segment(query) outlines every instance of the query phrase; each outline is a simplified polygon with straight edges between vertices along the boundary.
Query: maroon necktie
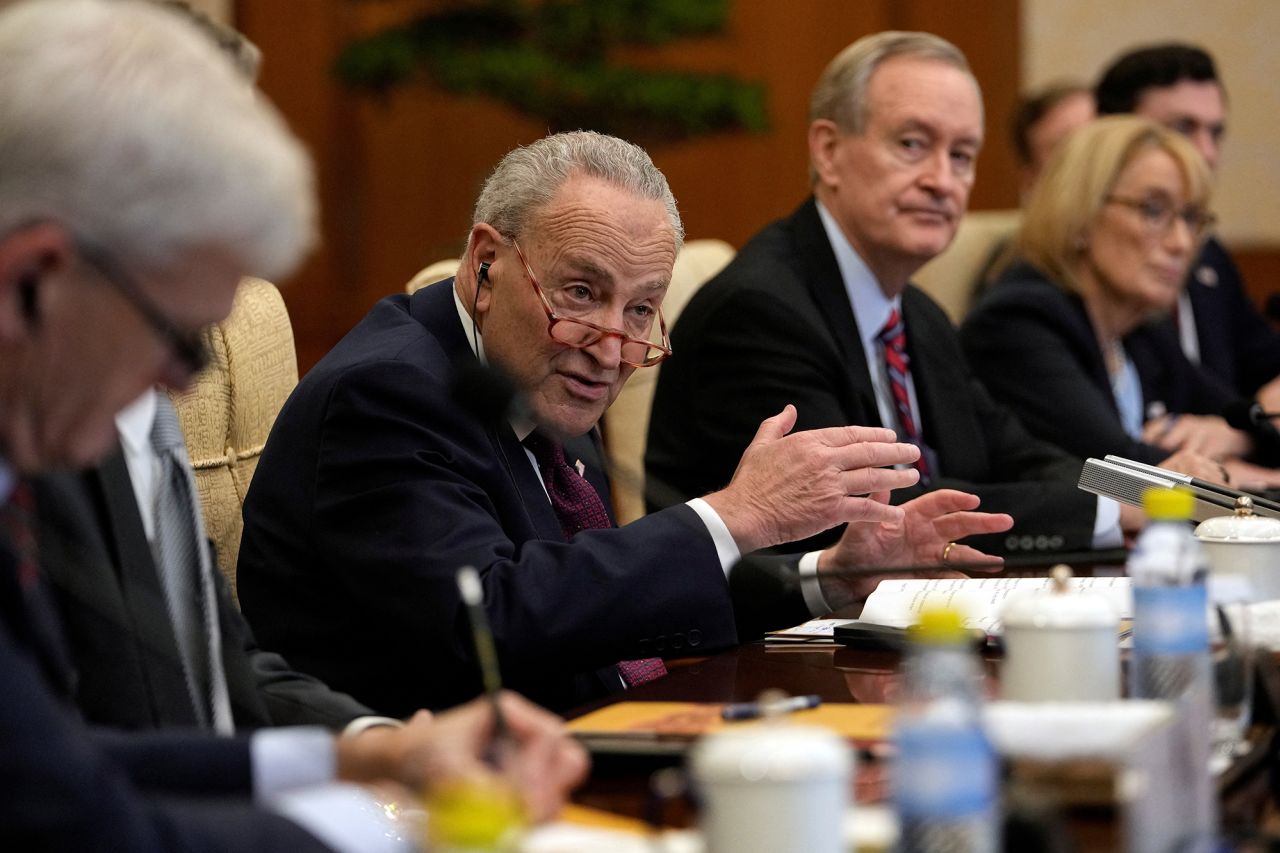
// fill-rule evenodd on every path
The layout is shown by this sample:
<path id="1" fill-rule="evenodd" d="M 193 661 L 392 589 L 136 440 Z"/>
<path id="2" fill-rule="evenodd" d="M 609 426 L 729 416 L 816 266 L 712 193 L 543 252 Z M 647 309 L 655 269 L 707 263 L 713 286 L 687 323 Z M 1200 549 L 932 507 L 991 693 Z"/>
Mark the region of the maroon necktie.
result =
<path id="1" fill-rule="evenodd" d="M 544 484 L 566 541 L 583 530 L 611 528 L 613 524 L 602 500 L 592 485 L 572 466 L 568 464 L 561 445 L 536 432 L 529 435 L 523 442 L 537 461 Z M 633 687 L 664 675 L 667 671 L 661 658 L 642 659 L 617 663 L 618 673 L 628 687 Z"/>
<path id="2" fill-rule="evenodd" d="M 11 613 L 5 616 L 14 623 L 8 626 L 16 635 L 23 636 L 34 656 L 38 660 L 51 687 L 63 698 L 70 699 L 75 693 L 76 676 L 55 604 L 39 570 L 36 539 L 33 526 L 35 501 L 30 484 L 20 479 L 6 501 L 0 501 L 0 546 L 11 551 L 13 574 L 20 600 L 21 616 Z"/>
<path id="3" fill-rule="evenodd" d="M 927 484 L 931 476 L 920 429 L 913 411 L 908 390 L 909 365 L 910 360 L 906 350 L 905 327 L 898 309 L 894 308 L 878 337 L 883 349 L 886 368 L 890 389 L 904 435 L 909 442 L 916 445 L 922 452 L 914 464 L 919 472 L 922 483 Z"/>
<path id="4" fill-rule="evenodd" d="M 15 486 L 7 501 L 0 505 L 0 533 L 13 550 L 16 560 L 15 569 L 19 586 L 25 591 L 35 588 L 39 581 L 39 577 L 35 554 L 35 541 L 31 526 L 34 502 L 30 486 L 26 481 L 20 480 Z"/>

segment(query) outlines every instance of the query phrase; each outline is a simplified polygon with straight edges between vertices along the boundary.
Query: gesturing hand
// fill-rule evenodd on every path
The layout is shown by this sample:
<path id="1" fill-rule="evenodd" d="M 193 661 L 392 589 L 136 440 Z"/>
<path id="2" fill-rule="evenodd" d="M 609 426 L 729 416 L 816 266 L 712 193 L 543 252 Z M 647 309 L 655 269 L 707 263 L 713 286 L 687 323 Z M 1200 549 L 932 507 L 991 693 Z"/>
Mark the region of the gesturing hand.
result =
<path id="1" fill-rule="evenodd" d="M 980 502 L 977 496 L 956 490 L 942 489 L 925 494 L 902 505 L 902 519 L 871 524 L 850 524 L 837 544 L 825 550 L 819 558 L 819 580 L 828 603 L 835 609 L 869 594 L 881 580 L 895 576 L 890 570 L 883 574 L 849 577 L 823 577 L 833 570 L 852 568 L 900 567 L 936 563 L 940 566 L 937 576 L 957 575 L 947 565 L 986 563 L 994 570 L 1001 561 L 967 545 L 955 544 L 956 540 L 975 534 L 1001 532 L 1012 528 L 1013 518 L 1006 514 L 975 512 Z M 887 492 L 871 496 L 876 500 L 887 501 Z M 909 576 L 921 577 L 917 571 Z"/>
<path id="2" fill-rule="evenodd" d="M 904 510 L 870 498 L 866 495 L 912 485 L 919 479 L 915 469 L 889 467 L 910 464 L 920 455 L 916 446 L 896 442 L 893 431 L 881 428 L 848 426 L 813 430 L 788 435 L 796 420 L 796 409 L 788 404 L 781 413 L 764 421 L 741 460 L 728 487 L 705 498 L 720 516 L 743 552 L 805 538 L 842 523 L 858 521 L 898 521 Z"/>

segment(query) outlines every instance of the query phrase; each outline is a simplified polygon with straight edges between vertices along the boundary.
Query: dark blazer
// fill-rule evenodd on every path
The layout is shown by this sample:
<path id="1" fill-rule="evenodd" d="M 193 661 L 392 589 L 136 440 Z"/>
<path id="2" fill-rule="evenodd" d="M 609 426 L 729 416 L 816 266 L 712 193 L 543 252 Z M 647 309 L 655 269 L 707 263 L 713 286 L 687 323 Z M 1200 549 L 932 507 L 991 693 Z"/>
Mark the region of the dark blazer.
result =
<path id="1" fill-rule="evenodd" d="M 1217 239 L 1211 237 L 1205 244 L 1199 258 L 1188 275 L 1187 289 L 1195 319 L 1202 367 L 1237 391 L 1239 397 L 1252 397 L 1260 387 L 1280 374 L 1280 334 L 1259 312 L 1247 294 L 1239 271 L 1226 250 Z"/>
<path id="2" fill-rule="evenodd" d="M 1007 271 L 993 290 L 970 312 L 961 330 L 961 341 L 971 366 L 995 398 L 1013 410 L 1033 433 L 1078 455 L 1101 457 L 1112 453 L 1156 465 L 1170 452 L 1128 437 L 1124 431 L 1111 389 L 1103 355 L 1081 299 L 1054 284 L 1036 269 L 1022 262 Z M 1140 327 L 1124 338 L 1123 344 L 1138 373 L 1142 389 L 1144 414 L 1155 406 L 1171 413 L 1218 414 L 1233 395 L 1230 390 L 1189 362 L 1181 350 L 1175 332 L 1166 321 Z"/>
<path id="3" fill-rule="evenodd" d="M 248 805 L 251 780 L 249 747 L 244 740 L 192 735 L 123 734 L 86 728 L 58 695 L 64 678 L 50 680 L 49 662 L 63 658 L 61 649 L 41 647 L 50 639 L 42 624 L 39 589 L 18 583 L 15 554 L 9 542 L 0 542 L 0 701 L 0 836 L 7 850 L 110 850 L 166 853 L 173 851 L 287 850 L 304 853 L 329 849 L 291 822 Z"/>
<path id="4" fill-rule="evenodd" d="M 535 471 L 507 422 L 485 425 L 453 402 L 451 389 L 457 369 L 476 363 L 457 316 L 451 280 L 383 300 L 302 380 L 283 408 L 266 445 L 246 500 L 238 579 L 241 604 L 258 637 L 304 669 L 388 713 L 404 714 L 420 706 L 438 708 L 475 696 L 481 687 L 467 615 L 456 590 L 455 572 L 464 564 L 478 567 L 506 684 L 551 707 L 564 708 L 600 694 L 601 686 L 589 673 L 621 660 L 698 652 L 737 641 L 729 590 L 704 524 L 684 505 L 618 529 L 584 531 L 567 543 Z M 568 447 L 587 464 L 587 476 L 608 503 L 608 485 L 596 466 L 598 447 Z M 797 613 L 771 600 L 784 621 Z"/>
<path id="5" fill-rule="evenodd" d="M 772 224 L 746 244 L 729 266 L 696 293 L 680 316 L 673 332 L 674 356 L 662 366 L 649 426 L 646 473 L 688 495 L 703 494 L 726 484 L 761 421 L 792 402 L 798 408 L 797 430 L 843 425 L 881 425 L 870 375 L 852 308 L 814 201 L 810 199 L 788 218 Z M 1091 545 L 1096 499 L 1075 487 L 1083 462 L 1029 435 L 1008 410 L 994 403 L 968 370 L 953 328 L 940 308 L 921 291 L 909 285 L 902 298 L 909 354 L 927 443 L 937 452 L 936 486 L 959 488 L 980 495 L 983 510 L 1012 513 L 1016 525 L 1010 533 L 973 540 L 980 547 L 999 550 L 1086 548 Z M 893 493 L 897 503 L 921 493 L 918 487 Z"/>
<path id="6" fill-rule="evenodd" d="M 182 728 L 196 725 L 161 583 L 147 540 L 124 458 L 118 451 L 97 468 L 83 473 L 57 473 L 37 482 L 37 533 L 43 570 L 52 583 L 78 675 L 75 701 L 87 720 L 124 729 Z M 259 650 L 220 573 L 215 571 L 223 662 L 235 725 L 239 730 L 281 725 L 323 725 L 338 728 L 356 717 L 373 712 L 350 697 L 332 690 L 317 680 L 292 670 L 280 656 Z"/>

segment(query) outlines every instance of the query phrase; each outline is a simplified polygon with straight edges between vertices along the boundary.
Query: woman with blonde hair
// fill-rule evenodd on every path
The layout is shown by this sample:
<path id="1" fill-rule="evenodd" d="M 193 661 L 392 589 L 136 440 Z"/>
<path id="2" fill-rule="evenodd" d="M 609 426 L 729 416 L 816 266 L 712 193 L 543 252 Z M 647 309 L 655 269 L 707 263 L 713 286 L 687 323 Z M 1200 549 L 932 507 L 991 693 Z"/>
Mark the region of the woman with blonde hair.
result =
<path id="1" fill-rule="evenodd" d="M 1208 211 L 1209 171 L 1199 154 L 1180 135 L 1138 117 L 1117 116 L 1097 120 L 1075 131 L 1056 151 L 1028 202 L 1016 245 L 1019 259 L 967 319 L 960 335 L 972 367 L 993 395 L 1011 407 L 1031 431 L 1082 457 L 1115 454 L 1214 480 L 1270 481 L 1277 473 L 1241 461 L 1255 450 L 1249 436 L 1230 427 L 1219 414 L 1234 394 L 1185 358 L 1168 318 L 1202 238 L 1215 217 Z"/>

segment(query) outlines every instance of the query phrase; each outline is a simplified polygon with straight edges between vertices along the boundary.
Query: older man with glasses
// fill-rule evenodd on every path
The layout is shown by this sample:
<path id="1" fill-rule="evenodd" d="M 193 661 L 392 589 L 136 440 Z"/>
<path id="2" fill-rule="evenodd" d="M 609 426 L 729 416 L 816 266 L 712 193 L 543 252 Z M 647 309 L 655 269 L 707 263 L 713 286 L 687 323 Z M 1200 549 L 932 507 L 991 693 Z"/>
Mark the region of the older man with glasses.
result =
<path id="1" fill-rule="evenodd" d="M 478 568 L 505 680 L 543 702 L 560 708 L 662 675 L 662 657 L 701 654 L 774 625 L 806 619 L 819 586 L 829 602 L 850 602 L 869 586 L 833 578 L 828 567 L 937 562 L 950 541 L 971 532 L 1004 529 L 1010 519 L 971 512 L 977 499 L 953 492 L 899 509 L 867 495 L 915 483 L 915 470 L 884 467 L 911 463 L 918 452 L 883 429 L 851 427 L 788 435 L 796 417 L 792 407 L 766 420 L 727 487 L 617 529 L 613 526 L 596 425 L 631 373 L 654 366 L 670 353 L 660 308 L 684 232 L 667 182 L 640 148 L 610 136 L 581 132 L 554 135 L 507 154 L 489 178 L 477 203 L 465 255 L 456 278 L 383 300 L 300 384 L 276 421 L 246 502 L 238 581 L 242 605 L 260 639 L 302 667 L 384 712 L 447 704 L 480 691 L 480 677 L 454 578 L 460 565 Z M 486 420 L 456 401 L 479 364 L 500 368 L 522 389 L 527 407 Z M 856 522 L 838 545 L 800 565 L 790 558 L 764 568 L 733 568 L 741 554 L 806 536 L 842 522 Z M 951 546 L 950 561 L 975 558 L 973 550 Z M 743 595 L 753 579 L 772 587 Z"/>

